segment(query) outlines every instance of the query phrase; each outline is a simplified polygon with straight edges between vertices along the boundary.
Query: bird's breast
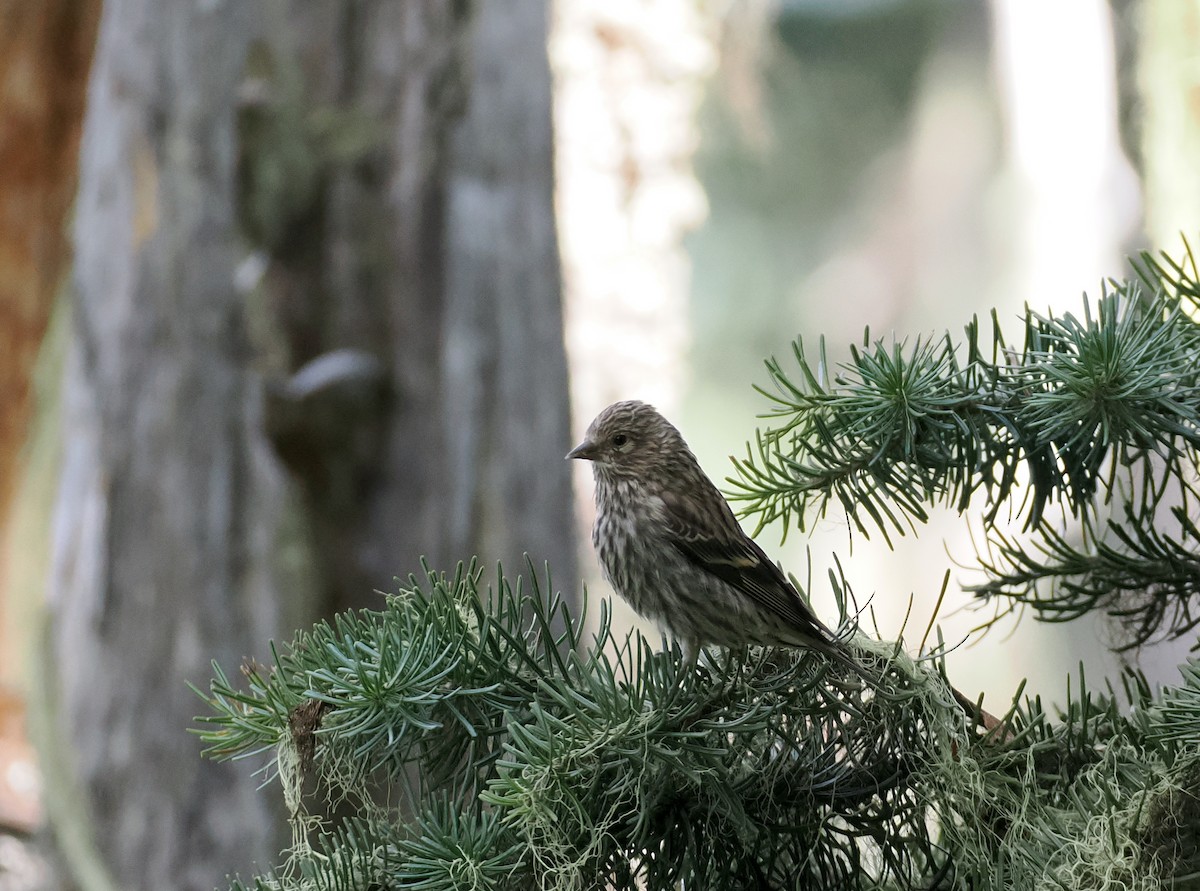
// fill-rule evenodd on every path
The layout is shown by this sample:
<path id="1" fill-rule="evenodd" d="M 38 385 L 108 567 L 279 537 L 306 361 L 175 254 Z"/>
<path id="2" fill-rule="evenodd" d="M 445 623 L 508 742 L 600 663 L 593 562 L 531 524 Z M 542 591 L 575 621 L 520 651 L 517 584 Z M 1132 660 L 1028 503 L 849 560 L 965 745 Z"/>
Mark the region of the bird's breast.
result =
<path id="1" fill-rule="evenodd" d="M 644 614 L 643 594 L 647 588 L 647 573 L 655 571 L 653 557 L 658 526 L 654 520 L 653 498 L 635 486 L 618 482 L 597 488 L 597 512 L 593 532 L 593 543 L 606 578 L 618 594 L 629 602 L 635 609 Z"/>

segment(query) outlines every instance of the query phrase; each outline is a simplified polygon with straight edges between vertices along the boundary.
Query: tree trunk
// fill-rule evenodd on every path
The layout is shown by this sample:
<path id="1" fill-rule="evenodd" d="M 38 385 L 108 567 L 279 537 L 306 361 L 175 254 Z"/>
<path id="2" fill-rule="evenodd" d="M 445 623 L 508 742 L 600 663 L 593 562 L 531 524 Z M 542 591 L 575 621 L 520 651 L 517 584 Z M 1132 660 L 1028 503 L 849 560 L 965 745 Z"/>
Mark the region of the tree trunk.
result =
<path id="1" fill-rule="evenodd" d="M 577 571 L 569 472 L 563 457 L 570 435 L 557 248 L 554 229 L 549 69 L 546 54 L 546 9 L 543 0 L 511 0 L 497 4 L 389 3 L 349 5 L 297 4 L 268 47 L 271 101 L 257 130 L 301 129 L 320 163 L 291 163 L 313 183 L 309 201 L 260 200 L 258 207 L 274 207 L 257 243 L 270 258 L 264 289 L 273 313 L 283 320 L 282 366 L 291 372 L 334 350 L 351 348 L 378 358 L 388 370 L 388 412 L 361 440 L 377 445 L 372 461 L 345 454 L 295 454 L 291 465 L 305 485 L 328 601 L 338 607 L 374 602 L 373 590 L 394 588 L 393 577 L 420 571 L 421 556 L 442 567 L 471 555 L 522 572 L 524 552 L 552 564 L 557 578 L 573 588 Z"/>
<path id="2" fill-rule="evenodd" d="M 240 4 L 115 0 L 105 6 L 85 128 L 77 224 L 74 336 L 66 386 L 65 452 L 52 592 L 64 739 L 71 739 L 96 841 L 120 887 L 210 888 L 222 875 L 273 854 L 277 841 L 268 801 L 245 771 L 201 762 L 185 731 L 201 706 L 183 682 L 204 683 L 210 658 L 230 669 L 251 652 L 266 660 L 265 640 L 330 607 L 369 604 L 427 557 L 441 567 L 476 553 L 518 569 L 522 550 L 552 561 L 560 585 L 576 586 L 566 448 L 570 446 L 552 203 L 549 90 L 543 3 L 447 4 L 430 0 Z"/>
<path id="3" fill-rule="evenodd" d="M 68 263 L 68 248 L 65 222 L 76 187 L 77 156 L 87 74 L 90 65 L 100 7 L 99 0 L 0 0 L 0 392 L 5 396 L 0 402 L 0 683 L 8 683 L 24 670 L 24 645 L 14 632 L 9 573 L 4 565 L 8 549 L 2 546 L 33 402 L 31 382 L 34 362 Z"/>
<path id="4" fill-rule="evenodd" d="M 446 254 L 455 260 L 447 265 L 446 337 L 442 360 L 448 476 L 453 494 L 446 538 L 451 558 L 473 550 L 520 572 L 523 551 L 535 562 L 549 560 L 557 579 L 570 590 L 576 583 L 575 534 L 564 510 L 571 511 L 570 479 L 563 443 L 571 443 L 558 254 L 552 206 L 551 82 L 546 53 L 546 4 L 540 0 L 514 0 L 508 3 L 477 3 L 469 34 L 466 108 L 450 142 Z"/>
<path id="5" fill-rule="evenodd" d="M 211 888 L 227 869 L 245 869 L 275 852 L 277 824 L 247 769 L 203 763 L 187 729 L 200 706 L 184 682 L 204 683 L 211 658 L 231 667 L 282 630 L 279 574 L 274 567 L 287 488 L 260 435 L 242 298 L 232 286 L 240 249 L 230 223 L 235 205 L 233 100 L 248 39 L 259 26 L 251 4 L 232 4 L 217 11 L 195 3 L 121 0 L 104 5 L 84 127 L 75 234 L 73 331 L 64 392 L 64 459 L 57 512 L 51 600 L 64 741 L 69 741 L 98 847 L 118 888 Z"/>

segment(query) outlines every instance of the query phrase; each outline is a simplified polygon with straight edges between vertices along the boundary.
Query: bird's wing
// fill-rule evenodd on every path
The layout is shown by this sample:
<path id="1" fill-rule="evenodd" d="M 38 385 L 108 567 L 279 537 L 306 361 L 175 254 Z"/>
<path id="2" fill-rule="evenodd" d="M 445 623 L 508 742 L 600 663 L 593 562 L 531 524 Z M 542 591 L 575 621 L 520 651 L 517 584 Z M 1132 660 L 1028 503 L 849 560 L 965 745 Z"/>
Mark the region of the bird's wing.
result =
<path id="1" fill-rule="evenodd" d="M 731 514 L 717 518 L 704 515 L 694 500 L 667 492 L 662 495 L 665 525 L 669 532 L 672 544 L 695 566 L 714 575 L 797 629 L 827 640 L 831 635 L 777 566 L 754 541 L 744 534 Z"/>

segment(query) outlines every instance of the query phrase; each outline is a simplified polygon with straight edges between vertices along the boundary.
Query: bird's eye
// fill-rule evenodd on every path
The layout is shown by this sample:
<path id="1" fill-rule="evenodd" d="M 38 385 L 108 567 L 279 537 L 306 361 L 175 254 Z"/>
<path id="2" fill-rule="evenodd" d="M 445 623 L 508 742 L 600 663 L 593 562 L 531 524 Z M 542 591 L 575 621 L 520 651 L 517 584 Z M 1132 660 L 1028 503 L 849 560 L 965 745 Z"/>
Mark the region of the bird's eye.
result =
<path id="1" fill-rule="evenodd" d="M 613 445 L 619 448 L 624 447 L 629 441 L 629 437 L 623 433 L 617 433 L 612 438 Z"/>

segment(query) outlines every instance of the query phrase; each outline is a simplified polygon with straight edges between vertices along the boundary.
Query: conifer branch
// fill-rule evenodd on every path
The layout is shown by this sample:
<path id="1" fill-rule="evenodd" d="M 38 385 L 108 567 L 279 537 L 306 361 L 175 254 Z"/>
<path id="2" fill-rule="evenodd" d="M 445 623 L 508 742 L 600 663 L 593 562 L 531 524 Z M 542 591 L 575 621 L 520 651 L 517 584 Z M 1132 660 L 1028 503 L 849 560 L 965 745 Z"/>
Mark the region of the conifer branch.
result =
<path id="1" fill-rule="evenodd" d="M 274 649 L 271 666 L 248 665 L 233 679 L 216 665 L 199 730 L 209 758 L 262 758 L 291 811 L 296 843 L 278 869 L 233 889 L 647 889 L 1145 889 L 1188 887 L 1200 872 L 1200 661 L 1188 662 L 1179 685 L 1157 692 L 1134 670 L 1097 693 L 1078 672 L 1057 709 L 1016 692 L 999 735 L 971 724 L 946 681 L 938 652 L 907 656 L 903 646 L 866 641 L 846 615 L 841 632 L 877 664 L 878 680 L 865 685 L 814 654 L 791 650 L 712 652 L 698 671 L 638 635 L 613 635 L 605 603 L 593 634 L 534 571 L 512 583 L 501 572 L 486 591 L 478 569 L 461 566 L 451 575 L 429 572 L 389 598 L 381 610 L 341 615 Z M 985 507 L 984 582 L 969 591 L 1033 608 L 1038 617 L 1059 622 L 1105 609 L 1135 645 L 1163 636 L 1191 635 L 1200 619 L 1196 467 L 1200 440 L 1200 279 L 1190 247 L 1181 260 L 1143 255 L 1134 281 L 1113 284 L 1081 316 L 1026 313 L 1021 348 L 1006 343 L 993 316 L 989 339 L 973 321 L 961 343 L 947 337 L 887 345 L 869 339 L 832 375 L 822 342 L 814 362 L 797 341 L 793 368 L 771 359 L 771 422 L 737 465 L 736 494 L 762 524 L 778 519 L 803 530 L 811 518 L 839 504 L 862 534 L 903 535 L 918 529 L 931 505 Z M 1002 507 L 1026 519 L 1020 536 L 997 528 Z M 829 580 L 843 607 L 851 598 L 844 577 Z M 340 802 L 354 814 L 337 819 L 321 802 Z"/>

